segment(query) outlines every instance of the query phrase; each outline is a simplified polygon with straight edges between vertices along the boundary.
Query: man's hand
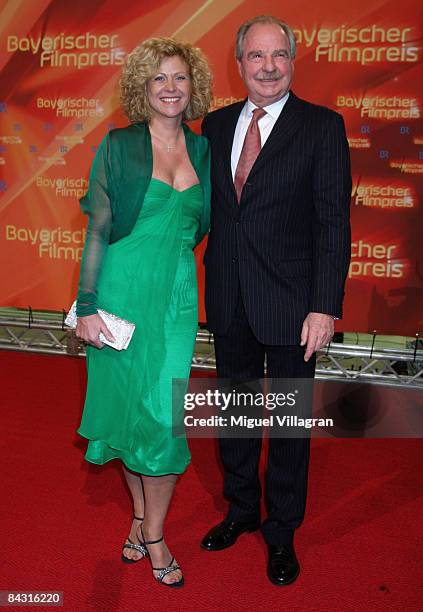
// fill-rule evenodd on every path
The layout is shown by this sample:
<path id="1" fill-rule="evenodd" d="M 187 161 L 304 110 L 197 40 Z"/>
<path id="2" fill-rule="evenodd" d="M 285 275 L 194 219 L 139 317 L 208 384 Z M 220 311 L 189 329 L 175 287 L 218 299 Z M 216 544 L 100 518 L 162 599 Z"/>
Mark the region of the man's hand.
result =
<path id="1" fill-rule="evenodd" d="M 114 338 L 113 336 L 102 319 L 98 314 L 95 314 L 77 318 L 76 336 L 86 342 L 98 348 L 102 348 L 104 345 L 99 339 L 100 331 L 109 341 L 113 342 Z"/>
<path id="2" fill-rule="evenodd" d="M 305 319 L 302 328 L 300 346 L 306 346 L 306 351 L 303 360 L 308 361 L 314 352 L 319 350 L 331 340 L 334 333 L 334 319 L 329 315 L 321 313 L 310 312 Z"/>

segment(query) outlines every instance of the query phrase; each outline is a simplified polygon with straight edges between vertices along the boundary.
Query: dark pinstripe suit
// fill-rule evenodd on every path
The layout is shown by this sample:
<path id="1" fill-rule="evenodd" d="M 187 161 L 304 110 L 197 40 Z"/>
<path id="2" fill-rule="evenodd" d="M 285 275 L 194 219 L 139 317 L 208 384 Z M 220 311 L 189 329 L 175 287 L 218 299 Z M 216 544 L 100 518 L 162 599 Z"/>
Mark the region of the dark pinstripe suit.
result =
<path id="1" fill-rule="evenodd" d="M 350 255 L 349 205 L 351 189 L 349 151 L 342 117 L 331 110 L 304 102 L 291 92 L 288 100 L 253 166 L 238 205 L 231 172 L 231 151 L 236 124 L 244 101 L 210 113 L 203 122 L 203 131 L 210 141 L 212 153 L 212 205 L 211 228 L 204 260 L 206 271 L 206 307 L 208 327 L 214 333 L 218 377 L 238 379 L 263 376 L 264 355 L 267 357 L 267 374 L 271 377 L 314 377 L 314 358 L 306 364 L 303 359 L 304 351 L 299 346 L 302 324 L 308 312 L 319 312 L 341 317 L 344 286 Z M 300 439 L 271 439 L 269 447 L 266 494 L 268 517 L 262 528 L 267 543 L 281 544 L 291 541 L 294 529 L 302 522 L 306 497 L 309 441 Z M 259 512 L 260 486 L 258 479 L 258 466 L 261 440 L 220 440 L 222 460 L 225 468 L 224 491 L 230 502 L 229 519 L 241 521 L 255 520 Z"/>

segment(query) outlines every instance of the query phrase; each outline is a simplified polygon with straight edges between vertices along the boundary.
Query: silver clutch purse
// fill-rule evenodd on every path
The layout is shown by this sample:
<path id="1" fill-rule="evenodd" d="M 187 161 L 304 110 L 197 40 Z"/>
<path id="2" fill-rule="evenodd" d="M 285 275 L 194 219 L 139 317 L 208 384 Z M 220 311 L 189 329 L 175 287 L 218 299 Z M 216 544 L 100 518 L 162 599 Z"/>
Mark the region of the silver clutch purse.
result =
<path id="1" fill-rule="evenodd" d="M 112 347 L 117 350 L 123 350 L 127 348 L 131 340 L 135 328 L 135 324 L 119 317 L 104 310 L 98 309 L 98 313 L 105 323 L 107 327 L 115 338 L 114 342 L 107 340 L 101 332 L 98 339 L 105 344 Z M 76 306 L 76 302 L 75 300 L 70 309 L 64 322 L 66 326 L 75 329 L 77 324 Z"/>

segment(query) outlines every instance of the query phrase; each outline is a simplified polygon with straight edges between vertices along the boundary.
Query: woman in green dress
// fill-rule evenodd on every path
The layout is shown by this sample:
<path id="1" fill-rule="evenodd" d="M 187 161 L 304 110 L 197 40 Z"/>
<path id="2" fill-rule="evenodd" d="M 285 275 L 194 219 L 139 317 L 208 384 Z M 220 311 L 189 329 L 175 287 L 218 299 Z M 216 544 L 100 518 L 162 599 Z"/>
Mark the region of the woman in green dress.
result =
<path id="1" fill-rule="evenodd" d="M 131 564 L 149 555 L 156 580 L 169 586 L 182 586 L 184 580 L 180 569 L 163 539 L 163 525 L 178 475 L 184 472 L 190 460 L 186 438 L 172 434 L 174 424 L 182 418 L 182 406 L 172 406 L 172 379 L 188 379 L 197 329 L 197 280 L 193 249 L 208 231 L 210 206 L 209 148 L 206 139 L 193 133 L 183 122 L 205 116 L 211 100 L 211 76 L 206 60 L 198 48 L 166 38 L 152 38 L 142 43 L 128 56 L 121 81 L 121 101 L 130 123 L 126 128 L 111 130 L 100 145 L 92 166 L 88 193 L 81 201 L 82 210 L 89 215 L 87 238 L 83 255 L 77 305 L 77 335 L 91 346 L 87 347 L 88 382 L 83 417 L 78 432 L 89 440 L 86 459 L 99 465 L 116 458 L 121 460 L 126 480 L 133 497 L 134 518 L 128 538 L 122 550 L 122 560 Z M 100 331 L 110 340 L 111 334 L 96 311 L 98 307 L 135 323 L 136 329 L 127 350 L 118 351 L 99 342 Z"/>

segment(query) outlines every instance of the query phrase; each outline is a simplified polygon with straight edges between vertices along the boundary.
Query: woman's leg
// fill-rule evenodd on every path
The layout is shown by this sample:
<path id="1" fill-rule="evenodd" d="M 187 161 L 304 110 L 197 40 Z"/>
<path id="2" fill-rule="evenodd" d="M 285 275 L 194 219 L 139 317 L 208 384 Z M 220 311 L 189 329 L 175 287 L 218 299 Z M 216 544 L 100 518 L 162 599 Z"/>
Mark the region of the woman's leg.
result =
<path id="1" fill-rule="evenodd" d="M 142 477 L 145 500 L 145 518 L 142 527 L 143 534 L 146 541 L 157 540 L 163 536 L 163 527 L 169 505 L 177 479 L 177 475 L 168 475 L 156 477 L 144 476 Z M 172 558 L 172 556 L 165 542 L 163 541 L 153 545 L 148 545 L 148 549 L 153 568 L 156 567 L 162 568 L 168 566 Z M 175 570 L 164 577 L 163 582 L 170 583 L 179 581 L 182 576 L 181 570 Z M 158 574 L 157 570 L 154 574 Z"/>
<path id="2" fill-rule="evenodd" d="M 123 465 L 123 470 L 128 487 L 132 495 L 134 516 L 141 518 L 144 518 L 144 497 L 142 481 L 139 475 L 129 471 Z M 141 525 L 141 521 L 134 518 L 132 524 L 128 540 L 127 538 L 126 543 L 129 543 L 129 539 L 137 545 L 142 539 L 140 527 Z M 123 555 L 129 559 L 138 560 L 142 558 L 143 556 L 138 550 L 124 548 L 123 551 Z"/>

